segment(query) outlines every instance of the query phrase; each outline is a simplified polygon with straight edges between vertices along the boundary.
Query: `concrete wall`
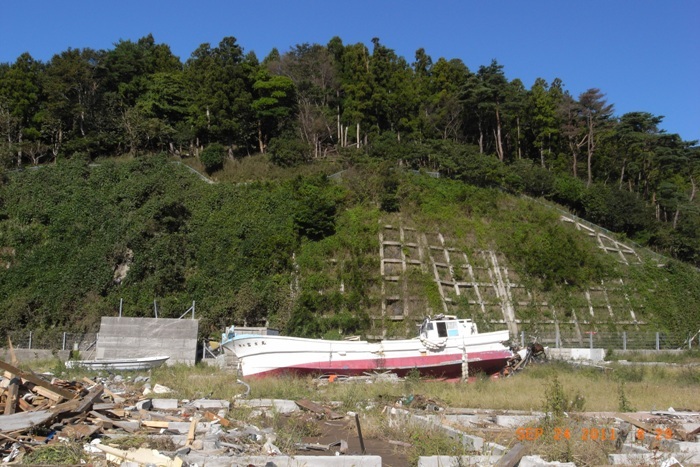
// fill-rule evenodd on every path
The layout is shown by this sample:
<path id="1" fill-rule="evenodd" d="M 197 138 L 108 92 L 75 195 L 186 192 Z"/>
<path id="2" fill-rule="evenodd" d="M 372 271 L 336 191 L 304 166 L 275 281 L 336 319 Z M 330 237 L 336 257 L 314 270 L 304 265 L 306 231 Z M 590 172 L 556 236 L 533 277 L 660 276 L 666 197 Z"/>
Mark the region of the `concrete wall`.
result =
<path id="1" fill-rule="evenodd" d="M 575 348 L 548 348 L 547 353 L 548 357 L 553 359 L 570 360 L 585 360 L 595 362 L 604 361 L 605 349 Z"/>
<path id="2" fill-rule="evenodd" d="M 95 358 L 100 359 L 148 357 L 149 356 L 166 355 L 170 357 L 166 364 L 171 365 L 177 363 L 194 364 L 196 359 L 198 324 L 198 320 L 187 319 L 142 318 L 116 317 L 103 317 L 97 341 L 97 348 Z"/>
<path id="3" fill-rule="evenodd" d="M 44 349 L 14 349 L 15 357 L 21 362 L 27 362 L 41 360 L 50 360 L 55 358 L 65 362 L 68 359 L 70 351 L 55 351 Z M 11 358 L 9 350 L 4 348 L 0 350 L 0 359 L 6 362 L 10 362 Z"/>

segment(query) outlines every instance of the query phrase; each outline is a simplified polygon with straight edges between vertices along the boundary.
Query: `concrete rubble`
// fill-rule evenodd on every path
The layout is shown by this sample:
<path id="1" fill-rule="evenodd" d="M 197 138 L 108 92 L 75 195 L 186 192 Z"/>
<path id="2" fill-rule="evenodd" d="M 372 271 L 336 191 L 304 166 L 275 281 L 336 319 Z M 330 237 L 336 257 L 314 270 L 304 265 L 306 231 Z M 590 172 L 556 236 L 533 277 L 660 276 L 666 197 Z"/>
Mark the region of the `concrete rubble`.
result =
<path id="1" fill-rule="evenodd" d="M 212 399 L 180 400 L 169 396 L 170 388 L 151 383 L 148 377 L 126 378 L 116 375 L 105 378 L 64 381 L 27 372 L 0 360 L 0 368 L 5 372 L 0 384 L 0 457 L 4 463 L 19 461 L 38 447 L 68 441 L 80 441 L 90 455 L 118 465 L 197 466 L 382 466 L 382 456 L 360 454 L 365 453 L 357 413 L 342 413 L 336 404 L 322 404 L 309 400 L 249 399 L 222 400 Z M 458 457 L 428 456 L 419 458 L 417 465 L 424 467 L 452 465 L 571 466 L 575 464 L 549 461 L 533 452 L 528 436 L 537 434 L 545 413 L 451 408 L 419 395 L 409 395 L 384 408 L 390 424 L 412 424 L 438 431 L 461 444 L 468 455 Z M 583 423 L 615 428 L 617 436 L 613 453 L 607 457 L 612 465 L 664 465 L 668 466 L 700 464 L 700 413 L 670 409 L 662 411 L 627 413 L 577 413 Z M 347 433 L 359 438 L 363 451 L 348 450 L 348 439 L 330 443 L 296 443 L 292 452 L 284 452 L 273 429 L 251 424 L 247 420 L 272 416 L 305 417 L 326 423 L 357 423 L 357 431 Z M 164 449 L 120 449 L 117 441 L 130 436 L 141 436 Z M 245 410 L 246 420 L 232 420 L 230 410 L 234 407 Z M 404 441 L 389 440 L 383 443 L 404 449 L 412 445 Z"/>

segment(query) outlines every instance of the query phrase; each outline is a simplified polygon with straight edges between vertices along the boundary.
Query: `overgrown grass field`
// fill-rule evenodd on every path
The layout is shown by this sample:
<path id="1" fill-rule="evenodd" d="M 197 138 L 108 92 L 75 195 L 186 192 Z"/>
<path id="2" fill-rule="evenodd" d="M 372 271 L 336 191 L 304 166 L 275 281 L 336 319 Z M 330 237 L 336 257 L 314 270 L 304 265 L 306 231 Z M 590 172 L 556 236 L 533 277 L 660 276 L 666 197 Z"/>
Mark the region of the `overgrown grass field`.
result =
<path id="1" fill-rule="evenodd" d="M 321 402 L 340 401 L 345 409 L 355 411 L 380 405 L 391 405 L 411 395 L 420 395 L 446 407 L 542 411 L 545 406 L 545 389 L 556 376 L 569 400 L 580 399 L 577 408 L 587 411 L 664 410 L 672 406 L 676 409 L 700 410 L 700 371 L 694 367 L 646 366 L 614 366 L 607 371 L 590 368 L 575 368 L 563 363 L 548 363 L 530 367 L 513 377 L 497 379 L 480 378 L 468 384 L 425 380 L 409 378 L 399 382 L 368 382 L 363 380 L 327 384 L 311 378 L 272 378 L 247 381 L 251 388 L 249 398 L 310 399 Z M 152 381 L 172 388 L 178 397 L 190 399 L 205 396 L 231 400 L 245 390 L 232 373 L 204 366 L 188 367 L 174 366 L 153 370 Z"/>

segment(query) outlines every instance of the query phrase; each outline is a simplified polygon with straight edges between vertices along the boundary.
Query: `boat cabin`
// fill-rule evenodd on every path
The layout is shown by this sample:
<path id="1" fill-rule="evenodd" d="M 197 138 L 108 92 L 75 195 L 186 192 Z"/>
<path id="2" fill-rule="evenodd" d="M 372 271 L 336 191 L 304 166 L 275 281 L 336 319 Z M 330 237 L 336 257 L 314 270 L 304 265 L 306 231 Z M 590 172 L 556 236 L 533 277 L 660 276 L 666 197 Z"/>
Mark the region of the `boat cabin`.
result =
<path id="1" fill-rule="evenodd" d="M 420 336 L 426 339 L 441 339 L 468 336 L 478 334 L 477 328 L 476 324 L 469 319 L 459 319 L 455 316 L 451 315 L 439 315 L 434 318 L 427 317 L 420 327 Z"/>

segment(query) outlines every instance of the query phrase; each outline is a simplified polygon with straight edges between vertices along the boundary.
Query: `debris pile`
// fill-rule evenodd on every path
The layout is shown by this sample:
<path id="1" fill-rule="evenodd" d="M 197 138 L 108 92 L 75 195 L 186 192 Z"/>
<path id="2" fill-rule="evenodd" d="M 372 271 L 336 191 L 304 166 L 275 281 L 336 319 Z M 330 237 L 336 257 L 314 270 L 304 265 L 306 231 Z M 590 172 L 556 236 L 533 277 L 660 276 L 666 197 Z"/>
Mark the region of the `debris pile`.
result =
<path id="1" fill-rule="evenodd" d="M 0 368 L 5 371 L 0 384 L 0 456 L 3 462 L 16 462 L 38 449 L 69 442 L 78 443 L 89 458 L 99 457 L 120 464 L 124 462 L 170 466 L 202 464 L 200 458 L 251 456 L 282 456 L 282 451 L 275 444 L 278 438 L 271 428 L 259 428 L 246 422 L 229 420 L 230 401 L 212 399 L 184 400 L 166 398 L 169 388 L 156 384 L 151 386 L 148 377 L 140 376 L 127 383 L 120 375 L 94 380 L 85 377 L 80 381 L 66 381 L 25 371 L 0 360 Z M 307 400 L 291 403 L 293 412 L 318 420 L 343 420 L 346 415 Z M 327 444 L 315 443 L 298 443 L 291 448 L 301 452 L 333 451 L 327 455 L 348 453 L 347 440 L 338 440 Z M 263 404 L 260 408 L 277 413 L 277 408 L 270 409 Z M 241 406 L 254 401 L 239 401 Z"/>
<path id="2" fill-rule="evenodd" d="M 509 376 L 525 368 L 529 363 L 534 362 L 540 363 L 547 360 L 546 349 L 541 343 L 533 342 L 522 348 L 516 345 L 510 347 L 513 353 L 513 357 L 509 359 L 506 366 L 502 372 L 504 376 Z"/>

